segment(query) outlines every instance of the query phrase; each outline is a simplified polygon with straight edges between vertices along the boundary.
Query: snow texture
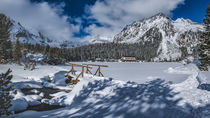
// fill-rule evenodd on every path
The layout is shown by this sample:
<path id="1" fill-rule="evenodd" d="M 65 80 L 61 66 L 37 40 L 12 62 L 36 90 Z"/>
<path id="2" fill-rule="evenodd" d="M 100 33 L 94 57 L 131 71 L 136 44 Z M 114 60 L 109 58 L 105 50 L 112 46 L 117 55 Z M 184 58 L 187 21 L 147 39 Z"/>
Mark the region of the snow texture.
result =
<path id="1" fill-rule="evenodd" d="M 50 95 L 55 97 L 51 99 L 42 99 L 44 93 L 36 95 L 25 95 L 19 91 L 17 93 L 13 101 L 13 109 L 20 110 L 24 110 L 29 105 L 40 104 L 36 101 L 41 99 L 41 102 L 56 105 L 61 105 L 66 107 L 50 111 L 39 112 L 33 111 L 26 111 L 14 116 L 18 118 L 37 117 L 72 117 L 70 118 L 83 117 L 92 118 L 105 117 L 109 118 L 116 117 L 121 117 L 125 118 L 132 117 L 140 117 L 153 118 L 151 117 L 164 118 L 172 117 L 177 118 L 182 117 L 186 118 L 209 117 L 210 92 L 207 90 L 199 89 L 199 86 L 204 84 L 208 85 L 209 81 L 209 72 L 200 72 L 194 64 L 184 65 L 177 63 L 102 63 L 106 65 L 109 65 L 110 71 L 102 69 L 105 76 L 113 75 L 110 73 L 119 74 L 113 79 L 106 77 L 99 77 L 85 74 L 85 78 L 80 78 L 80 82 L 72 88 L 67 86 L 63 86 L 58 80 L 63 78 L 61 75 L 70 68 L 66 65 L 54 66 L 39 66 L 39 68 L 34 70 L 34 73 L 39 73 L 40 79 L 33 79 L 22 81 L 21 77 L 18 73 L 22 73 L 27 72 L 22 67 L 14 65 L 0 65 L 4 70 L 9 67 L 13 69 L 14 79 L 13 81 L 16 81 L 16 84 L 21 83 L 24 85 L 25 82 L 32 83 L 39 86 L 43 85 L 38 83 L 45 82 L 49 79 L 42 80 L 48 76 L 56 82 L 50 83 L 55 87 L 72 90 L 70 93 L 60 92 Z M 131 71 L 136 71 L 135 74 L 139 76 L 139 82 L 135 77 L 134 73 L 129 72 L 125 73 L 121 66 L 128 67 L 127 69 Z M 169 77 L 171 82 L 160 75 L 168 75 L 164 77 Z M 127 83 L 126 78 L 128 73 L 130 76 Z M 27 73 L 24 77 L 31 76 L 31 73 Z M 143 82 L 141 78 L 144 78 L 147 80 Z M 36 80 L 37 84 L 32 82 L 32 80 Z M 17 90 L 21 86 L 15 86 Z M 121 73 L 115 70 L 120 69 Z M 148 76 L 153 79 L 146 79 Z M 41 72 L 45 70 L 45 74 Z M 174 80 L 179 78 L 179 81 Z M 152 74 L 152 77 L 148 74 Z M 60 76 L 55 76 L 57 74 Z"/>

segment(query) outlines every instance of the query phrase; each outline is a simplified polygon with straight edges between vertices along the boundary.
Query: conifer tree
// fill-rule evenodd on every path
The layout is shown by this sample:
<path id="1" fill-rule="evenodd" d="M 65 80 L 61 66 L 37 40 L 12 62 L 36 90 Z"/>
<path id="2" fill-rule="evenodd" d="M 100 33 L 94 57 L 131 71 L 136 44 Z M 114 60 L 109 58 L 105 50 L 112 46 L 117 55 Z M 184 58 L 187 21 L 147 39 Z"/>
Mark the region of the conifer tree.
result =
<path id="1" fill-rule="evenodd" d="M 19 63 L 21 62 L 19 61 L 22 55 L 21 54 L 21 47 L 19 41 L 20 40 L 16 40 L 15 46 L 13 51 L 13 55 L 14 61 L 15 61 Z"/>
<path id="2" fill-rule="evenodd" d="M 199 70 L 208 71 L 208 67 L 210 64 L 210 4 L 209 4 L 206 10 L 206 15 L 204 16 L 206 16 L 203 21 L 205 26 L 205 32 L 203 34 L 201 38 L 201 41 L 199 42 L 201 42 L 199 51 L 200 51 L 199 55 L 200 57 L 200 61 L 201 63 L 199 67 L 201 69 Z"/>
<path id="3" fill-rule="evenodd" d="M 45 55 L 49 53 L 50 47 L 51 46 L 47 45 L 44 50 L 44 53 Z"/>
<path id="4" fill-rule="evenodd" d="M 3 14 L 0 14 L 0 63 L 2 59 L 7 60 L 7 59 L 11 59 L 11 47 L 12 49 L 10 38 L 9 40 L 10 32 L 10 27 L 12 24 L 8 18 Z"/>
<path id="5" fill-rule="evenodd" d="M 13 97 L 10 94 L 11 89 L 12 91 L 11 85 L 10 87 L 11 80 L 13 76 L 9 74 L 12 72 L 9 68 L 8 71 L 5 73 L 0 74 L 0 117 L 2 116 L 9 115 L 12 113 L 8 110 L 11 106 L 11 101 Z"/>

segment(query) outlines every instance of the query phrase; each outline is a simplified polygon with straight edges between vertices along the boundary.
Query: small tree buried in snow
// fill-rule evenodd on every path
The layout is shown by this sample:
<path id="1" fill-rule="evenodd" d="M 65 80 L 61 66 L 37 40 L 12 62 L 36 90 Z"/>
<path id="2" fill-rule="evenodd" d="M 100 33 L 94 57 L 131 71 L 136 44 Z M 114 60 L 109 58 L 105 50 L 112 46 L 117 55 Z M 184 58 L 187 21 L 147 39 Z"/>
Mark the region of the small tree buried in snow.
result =
<path id="1" fill-rule="evenodd" d="M 25 56 L 23 63 L 24 63 L 24 70 L 28 70 L 26 69 L 30 70 L 34 70 L 36 65 L 36 61 L 35 60 L 31 60 L 30 58 Z"/>
<path id="2" fill-rule="evenodd" d="M 5 73 L 0 74 L 0 116 L 9 115 L 12 113 L 8 110 L 11 106 L 11 103 L 10 103 L 12 99 L 12 95 L 11 97 L 10 92 L 12 89 L 10 85 L 9 85 L 11 82 L 11 80 L 13 76 L 9 74 L 12 72 L 9 68 L 8 71 Z"/>

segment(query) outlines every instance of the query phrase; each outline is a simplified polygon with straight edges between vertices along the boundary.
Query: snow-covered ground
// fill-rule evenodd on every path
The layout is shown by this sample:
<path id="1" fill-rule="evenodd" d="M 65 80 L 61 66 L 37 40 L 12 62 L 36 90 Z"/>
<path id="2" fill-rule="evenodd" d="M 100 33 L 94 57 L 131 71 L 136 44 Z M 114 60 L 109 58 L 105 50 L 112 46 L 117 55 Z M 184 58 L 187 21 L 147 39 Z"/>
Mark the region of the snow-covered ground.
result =
<path id="1" fill-rule="evenodd" d="M 65 106 L 64 108 L 48 111 L 39 112 L 30 110 L 13 115 L 18 118 L 56 117 L 87 118 L 95 118 L 104 117 L 111 118 L 116 117 L 123 118 L 138 117 L 155 118 L 153 117 L 162 118 L 174 118 L 185 117 L 189 118 L 206 117 L 210 117 L 210 91 L 208 91 L 208 84 L 210 72 L 200 72 L 193 64 L 187 65 L 183 65 L 179 63 L 99 63 L 110 66 L 107 68 L 102 68 L 102 73 L 107 77 L 100 77 L 89 75 L 85 75 L 85 77 L 80 79 L 79 83 L 73 87 L 71 86 L 65 86 L 65 82 L 64 74 L 70 70 L 70 67 L 66 65 L 52 66 L 37 66 L 35 70 L 32 71 L 28 70 L 24 70 L 22 66 L 12 65 L 0 65 L 0 73 L 6 71 L 9 67 L 13 70 L 12 74 L 14 75 L 13 80 L 13 84 L 17 92 L 13 101 L 13 109 L 23 108 L 31 105 L 40 104 L 40 101 L 48 104 Z M 64 90 L 71 90 L 71 92 L 62 91 L 49 95 L 54 96 L 50 99 L 43 98 L 43 92 L 35 95 L 25 95 L 19 90 L 23 88 L 40 88 L 42 87 L 58 88 Z M 206 90 L 199 89 L 197 88 L 202 85 L 206 85 Z M 36 89 L 31 91 L 37 93 Z M 78 67 L 78 71 L 80 71 Z"/>
<path id="2" fill-rule="evenodd" d="M 163 79 L 167 81 L 171 81 L 175 83 L 178 83 L 183 81 L 191 74 L 189 73 L 169 73 L 167 69 L 181 66 L 185 66 L 183 64 L 179 63 L 170 63 L 162 62 L 164 63 L 148 62 L 143 62 L 145 63 L 139 62 L 120 62 L 122 63 L 116 62 L 76 62 L 79 64 L 83 63 L 84 64 L 98 64 L 107 65 L 110 67 L 106 68 L 102 68 L 102 72 L 104 75 L 104 76 L 119 80 L 128 81 L 133 81 L 139 83 L 145 83 L 146 81 L 150 81 L 158 78 Z M 94 70 L 91 72 L 95 72 L 97 68 L 93 68 L 92 70 Z"/>

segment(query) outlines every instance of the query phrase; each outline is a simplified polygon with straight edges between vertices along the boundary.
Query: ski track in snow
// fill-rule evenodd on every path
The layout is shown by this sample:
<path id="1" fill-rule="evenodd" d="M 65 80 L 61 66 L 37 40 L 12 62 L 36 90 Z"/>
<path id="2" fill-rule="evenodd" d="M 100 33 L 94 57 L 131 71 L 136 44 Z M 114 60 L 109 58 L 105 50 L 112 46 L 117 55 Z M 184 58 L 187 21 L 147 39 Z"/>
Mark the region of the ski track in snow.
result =
<path id="1" fill-rule="evenodd" d="M 72 90 L 70 93 L 61 92 L 53 94 L 54 98 L 41 101 L 53 105 L 60 105 L 67 106 L 64 108 L 44 112 L 28 111 L 14 115 L 18 118 L 25 118 L 50 117 L 54 118 L 58 117 L 83 118 L 97 118 L 102 117 L 111 118 L 115 117 L 120 118 L 141 117 L 150 118 L 158 117 L 156 118 L 178 118 L 180 117 L 185 118 L 210 117 L 210 91 L 198 89 L 199 85 L 208 83 L 209 72 L 202 73 L 192 64 L 184 66 L 180 64 L 168 63 L 171 67 L 163 68 L 159 67 L 162 71 L 158 70 L 159 74 L 148 76 L 147 82 L 131 82 L 132 80 L 128 82 L 125 81 L 125 79 L 119 80 L 106 77 L 98 77 L 90 75 L 86 75 L 74 88 L 65 87 L 63 74 L 69 71 L 69 66 L 39 66 L 33 71 L 23 71 L 23 66 L 11 65 L 0 65 L 2 69 L 0 71 L 4 71 L 8 68 L 12 68 L 14 77 L 15 88 L 37 88 L 45 86 L 55 88 L 57 87 Z M 37 100 L 41 99 L 42 95 L 36 95 L 26 96 L 18 90 L 13 102 L 16 102 L 16 107 L 12 109 L 24 109 L 27 105 L 40 104 Z M 182 82 L 178 82 L 172 83 L 159 77 L 161 74 L 171 74 L 176 77 L 182 77 Z M 53 83 L 48 83 L 43 80 L 49 77 L 53 79 Z M 148 70 L 143 66 L 145 72 Z M 112 64 L 108 63 L 111 69 Z M 138 73 L 140 77 L 142 73 Z M 171 78 L 173 82 L 175 78 Z M 39 84 L 44 83 L 46 84 Z"/>

